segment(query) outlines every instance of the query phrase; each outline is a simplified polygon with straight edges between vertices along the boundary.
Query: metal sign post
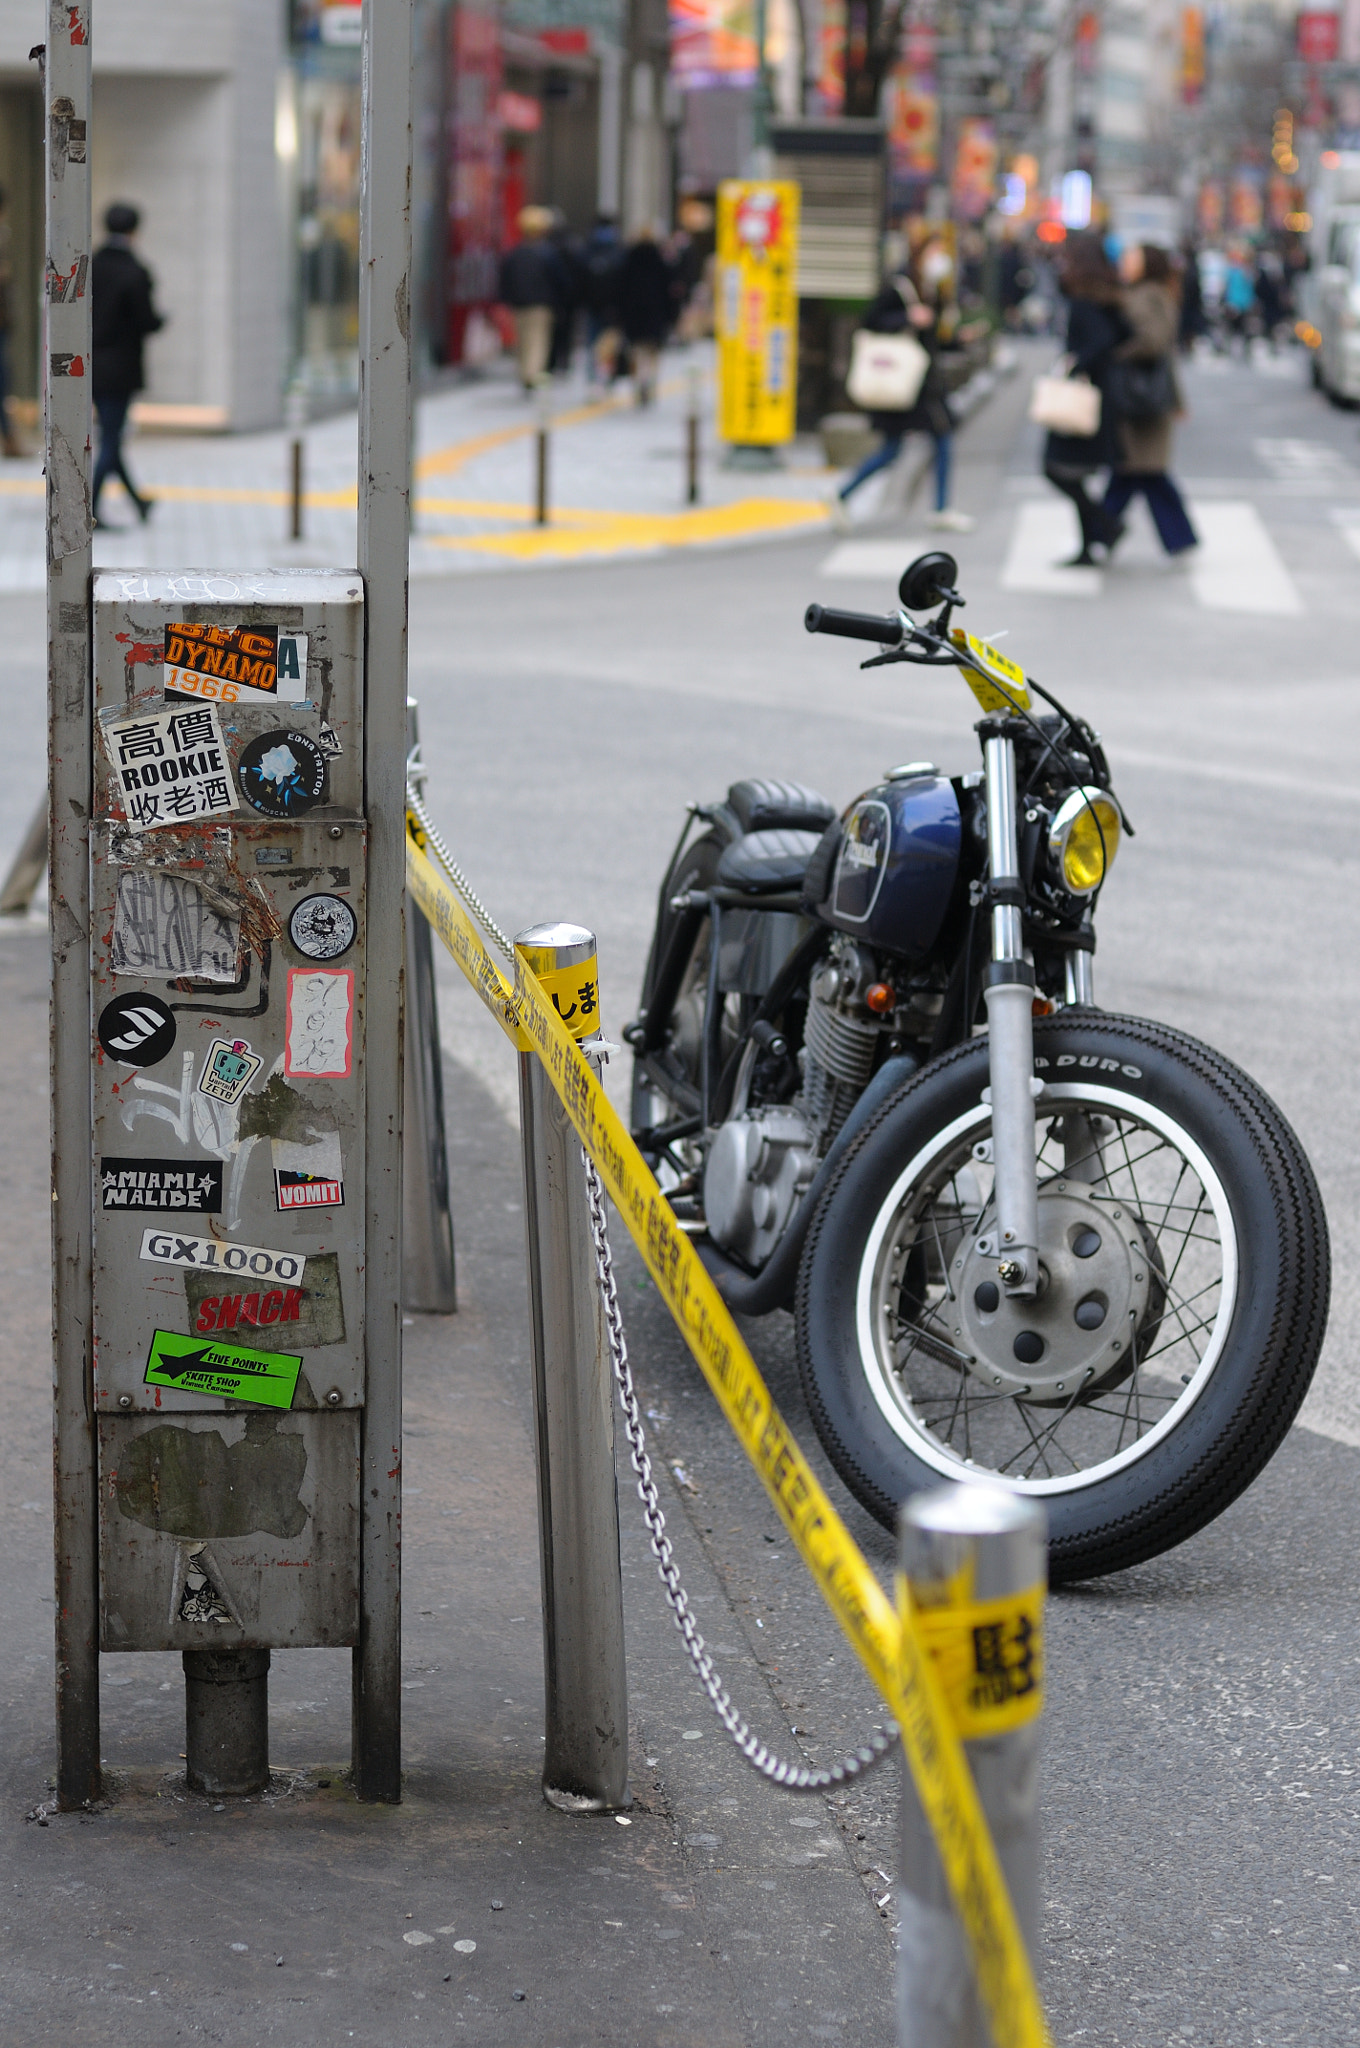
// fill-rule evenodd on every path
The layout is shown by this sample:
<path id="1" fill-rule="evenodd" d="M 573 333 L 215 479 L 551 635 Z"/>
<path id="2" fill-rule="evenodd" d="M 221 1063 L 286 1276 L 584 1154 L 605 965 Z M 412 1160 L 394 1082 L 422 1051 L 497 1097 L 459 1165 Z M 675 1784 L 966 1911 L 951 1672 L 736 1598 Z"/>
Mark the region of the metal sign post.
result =
<path id="1" fill-rule="evenodd" d="M 191 1788 L 239 1795 L 268 1782 L 267 1689 L 271 1652 L 313 1644 L 352 1648 L 354 1788 L 366 1800 L 400 1798 L 401 1152 L 407 561 L 412 0 L 365 0 L 359 570 L 90 571 L 89 12 L 62 1 L 47 58 L 48 298 L 47 404 L 53 993 L 53 1162 L 59 1803 L 75 1807 L 99 1795 L 98 1658 L 102 1651 L 180 1651 L 186 1684 L 186 1777 Z"/>

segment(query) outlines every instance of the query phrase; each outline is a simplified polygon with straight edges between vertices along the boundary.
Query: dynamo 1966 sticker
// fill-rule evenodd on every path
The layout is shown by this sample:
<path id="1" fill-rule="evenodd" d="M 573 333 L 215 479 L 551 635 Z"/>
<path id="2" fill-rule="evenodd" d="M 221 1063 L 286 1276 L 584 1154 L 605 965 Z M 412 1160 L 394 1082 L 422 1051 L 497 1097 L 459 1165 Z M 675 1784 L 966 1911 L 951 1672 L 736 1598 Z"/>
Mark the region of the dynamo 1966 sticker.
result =
<path id="1" fill-rule="evenodd" d="M 197 623 L 171 623 L 164 628 L 163 686 L 167 695 L 193 697 L 227 703 L 301 702 L 306 695 L 307 636 L 283 631 L 278 625 L 230 627 Z"/>
<path id="2" fill-rule="evenodd" d="M 302 1363 L 301 1354 L 284 1354 L 155 1330 L 144 1377 L 145 1385 L 177 1388 L 182 1391 L 282 1409 L 291 1408 Z"/>
<path id="3" fill-rule="evenodd" d="M 308 1262 L 303 1254 L 182 1235 L 172 1230 L 149 1228 L 144 1232 L 139 1255 L 141 1260 L 205 1273 L 224 1274 L 258 1281 L 301 1282 Z"/>

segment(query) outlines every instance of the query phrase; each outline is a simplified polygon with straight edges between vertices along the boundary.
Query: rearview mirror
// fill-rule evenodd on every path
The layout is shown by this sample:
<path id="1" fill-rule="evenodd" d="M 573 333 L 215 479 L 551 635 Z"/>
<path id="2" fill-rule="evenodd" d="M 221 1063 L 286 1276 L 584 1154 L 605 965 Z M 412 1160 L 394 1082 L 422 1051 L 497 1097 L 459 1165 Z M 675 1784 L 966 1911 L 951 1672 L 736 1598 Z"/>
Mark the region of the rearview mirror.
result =
<path id="1" fill-rule="evenodd" d="M 916 559 L 904 572 L 899 584 L 899 599 L 904 609 L 914 612 L 924 611 L 944 602 L 954 589 L 958 571 L 956 560 L 945 552 L 930 552 Z"/>

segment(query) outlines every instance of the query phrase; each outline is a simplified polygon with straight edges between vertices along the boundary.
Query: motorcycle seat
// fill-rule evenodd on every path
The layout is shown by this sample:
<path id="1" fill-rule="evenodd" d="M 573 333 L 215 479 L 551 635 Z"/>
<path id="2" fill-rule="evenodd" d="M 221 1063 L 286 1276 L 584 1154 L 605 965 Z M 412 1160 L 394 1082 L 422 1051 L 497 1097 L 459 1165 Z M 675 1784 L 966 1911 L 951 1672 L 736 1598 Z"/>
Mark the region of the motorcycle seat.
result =
<path id="1" fill-rule="evenodd" d="M 735 817 L 743 834 L 760 833 L 783 826 L 798 831 L 820 833 L 837 813 L 835 807 L 817 792 L 805 786 L 776 779 L 750 777 L 737 781 L 729 789 L 725 805 Z"/>
<path id="2" fill-rule="evenodd" d="M 777 828 L 751 832 L 729 845 L 721 855 L 716 878 L 719 886 L 754 895 L 789 891 L 800 887 L 812 855 L 820 842 L 820 831 Z"/>

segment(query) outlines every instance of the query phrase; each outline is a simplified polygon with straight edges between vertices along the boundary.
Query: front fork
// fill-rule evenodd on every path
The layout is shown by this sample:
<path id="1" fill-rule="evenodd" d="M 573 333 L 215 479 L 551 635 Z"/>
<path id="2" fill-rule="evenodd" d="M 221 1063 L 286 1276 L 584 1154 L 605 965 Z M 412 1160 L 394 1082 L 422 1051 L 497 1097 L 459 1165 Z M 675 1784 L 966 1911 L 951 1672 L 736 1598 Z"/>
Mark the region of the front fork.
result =
<path id="1" fill-rule="evenodd" d="M 1019 865 L 1015 751 L 1011 738 L 997 735 L 984 738 L 988 844 L 991 882 L 992 956 L 984 991 L 988 1022 L 994 1200 L 995 1251 L 999 1278 L 1006 1295 L 1032 1301 L 1038 1292 L 1039 1280 L 1033 1018 L 1034 974 L 1024 955 L 1022 893 Z"/>

